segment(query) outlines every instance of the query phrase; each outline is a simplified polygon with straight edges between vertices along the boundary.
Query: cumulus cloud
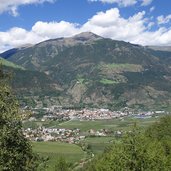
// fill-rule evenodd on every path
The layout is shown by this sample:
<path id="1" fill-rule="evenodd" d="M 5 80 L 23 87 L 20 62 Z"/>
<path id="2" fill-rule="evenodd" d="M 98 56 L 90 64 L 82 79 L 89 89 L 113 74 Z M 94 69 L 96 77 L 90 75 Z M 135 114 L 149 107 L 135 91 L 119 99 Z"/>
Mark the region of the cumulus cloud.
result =
<path id="1" fill-rule="evenodd" d="M 162 15 L 157 17 L 157 20 L 159 25 L 169 23 L 171 19 L 171 13 L 170 15 L 164 16 Z"/>
<path id="2" fill-rule="evenodd" d="M 82 30 L 87 31 L 85 30 L 89 30 L 98 34 L 105 37 L 109 37 L 109 38 L 122 40 L 129 41 L 134 39 L 139 33 L 144 31 L 145 30 L 144 21 L 145 23 L 145 18 L 143 18 L 145 14 L 145 12 L 143 11 L 138 13 L 133 16 L 129 17 L 128 19 L 124 19 L 124 18 L 120 16 L 119 10 L 116 7 L 105 12 L 102 12 L 98 13 L 90 19 L 89 20 L 89 21 L 82 26 Z"/>
<path id="3" fill-rule="evenodd" d="M 1 46 L 0 47 L 0 51 L 5 51 L 3 50 L 9 49 L 15 47 L 21 46 L 21 45 L 30 43 L 34 44 L 38 42 L 43 41 L 44 39 L 43 37 L 37 36 L 39 35 L 31 31 L 26 31 L 25 29 L 16 27 L 14 28 L 13 28 L 5 32 L 0 32 L 0 42 Z"/>
<path id="4" fill-rule="evenodd" d="M 146 17 L 145 11 L 139 12 L 127 18 L 122 17 L 118 8 L 113 8 L 104 12 L 99 12 L 90 18 L 87 22 L 82 25 L 77 24 L 64 21 L 58 22 L 46 22 L 38 21 L 33 25 L 31 30 L 24 30 L 26 29 L 16 27 L 6 31 L 7 32 L 0 32 L 0 50 L 1 52 L 7 49 L 25 44 L 29 44 L 29 43 L 33 44 L 49 39 L 53 38 L 66 37 L 72 36 L 78 33 L 88 31 L 94 32 L 94 33 L 104 37 L 118 40 L 122 40 L 133 43 L 144 45 L 171 45 L 171 29 L 162 26 L 161 28 L 159 24 L 159 29 L 151 30 L 151 28 L 155 23 L 151 21 L 151 19 Z M 165 18 L 167 17 L 162 17 Z"/>
<path id="5" fill-rule="evenodd" d="M 9 49 L 13 47 L 17 47 L 26 44 L 35 44 L 44 40 L 45 40 L 58 37 L 65 37 L 72 36 L 75 34 L 79 32 L 79 30 L 77 27 L 78 25 L 76 24 L 63 21 L 59 22 L 45 22 L 39 21 L 35 23 L 30 31 L 28 31 L 22 28 L 15 27 L 5 32 L 0 32 L 0 50 L 1 52 L 7 49 Z"/>
<path id="6" fill-rule="evenodd" d="M 78 24 L 71 23 L 63 21 L 59 22 L 46 22 L 38 21 L 32 28 L 32 29 L 31 33 L 32 32 L 37 35 L 44 38 L 45 39 L 49 38 L 62 37 L 66 37 L 71 36 L 78 32 Z"/>
<path id="7" fill-rule="evenodd" d="M 35 4 L 41 4 L 45 2 L 53 3 L 56 0 L 1 0 L 0 5 L 0 14 L 4 12 L 8 12 L 12 14 L 13 16 L 17 16 L 18 14 L 18 10 L 17 12 L 18 7 L 22 5 Z"/>
<path id="8" fill-rule="evenodd" d="M 88 0 L 91 2 L 96 2 L 109 3 L 111 4 L 114 3 L 118 4 L 120 6 L 125 6 L 123 7 L 131 6 L 137 3 L 137 0 Z"/>

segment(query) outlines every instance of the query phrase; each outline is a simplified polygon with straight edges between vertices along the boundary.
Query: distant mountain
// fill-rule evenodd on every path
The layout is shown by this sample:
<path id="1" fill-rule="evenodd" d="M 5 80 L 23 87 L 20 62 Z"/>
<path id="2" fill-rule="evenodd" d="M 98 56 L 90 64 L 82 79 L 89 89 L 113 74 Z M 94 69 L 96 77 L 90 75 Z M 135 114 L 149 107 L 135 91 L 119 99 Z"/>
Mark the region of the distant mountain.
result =
<path id="1" fill-rule="evenodd" d="M 112 109 L 116 109 L 126 107 L 149 109 L 169 108 L 171 104 L 171 64 L 162 59 L 162 55 L 157 51 L 149 48 L 120 41 L 113 40 L 101 37 L 90 32 L 84 32 L 70 38 L 61 38 L 48 40 L 27 48 L 21 49 L 7 58 L 9 60 L 23 67 L 28 70 L 40 72 L 45 75 L 60 86 L 60 93 L 53 93 L 42 96 L 40 90 L 38 94 L 32 93 L 33 98 L 39 96 L 39 101 L 43 101 L 43 105 L 50 105 L 50 101 L 58 105 L 66 106 L 70 105 L 94 107 L 107 107 Z"/>
<path id="2" fill-rule="evenodd" d="M 148 52 L 155 56 L 159 58 L 161 63 L 163 63 L 169 67 L 170 67 L 171 63 L 171 46 L 150 46 L 146 47 L 151 51 Z"/>
<path id="3" fill-rule="evenodd" d="M 8 58 L 16 53 L 18 53 L 16 52 L 20 50 L 18 48 L 14 48 L 9 50 L 8 50 L 0 54 L 1 56 L 2 57 L 6 59 Z"/>
<path id="4" fill-rule="evenodd" d="M 171 52 L 171 46 L 147 46 L 147 48 L 154 49 L 152 50 L 159 51 L 164 51 Z"/>

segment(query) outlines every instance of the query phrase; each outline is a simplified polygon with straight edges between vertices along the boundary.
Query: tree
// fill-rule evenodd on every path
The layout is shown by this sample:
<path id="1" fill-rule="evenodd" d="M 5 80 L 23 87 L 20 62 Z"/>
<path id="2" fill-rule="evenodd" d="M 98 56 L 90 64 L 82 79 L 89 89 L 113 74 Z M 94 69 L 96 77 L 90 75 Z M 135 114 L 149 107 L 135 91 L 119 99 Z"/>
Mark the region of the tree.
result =
<path id="1" fill-rule="evenodd" d="M 38 157 L 34 154 L 33 154 L 31 146 L 29 142 L 24 136 L 22 130 L 22 126 L 20 117 L 18 113 L 19 106 L 15 98 L 12 93 L 10 88 L 8 84 L 8 75 L 3 72 L 1 68 L 0 71 L 0 170 L 5 171 L 32 171 L 36 170 L 39 164 L 38 163 Z"/>
<path id="2" fill-rule="evenodd" d="M 165 148 L 162 142 L 147 136 L 145 134 L 135 127 L 135 128 L 124 137 L 119 142 L 115 141 L 115 143 L 107 150 L 100 156 L 88 164 L 85 168 L 86 171 L 162 171 L 160 170 L 165 171 L 171 170 L 170 155 L 166 155 Z"/>
<path id="3" fill-rule="evenodd" d="M 60 157 L 58 160 L 56 165 L 55 166 L 55 171 L 69 171 L 69 165 L 63 157 Z"/>

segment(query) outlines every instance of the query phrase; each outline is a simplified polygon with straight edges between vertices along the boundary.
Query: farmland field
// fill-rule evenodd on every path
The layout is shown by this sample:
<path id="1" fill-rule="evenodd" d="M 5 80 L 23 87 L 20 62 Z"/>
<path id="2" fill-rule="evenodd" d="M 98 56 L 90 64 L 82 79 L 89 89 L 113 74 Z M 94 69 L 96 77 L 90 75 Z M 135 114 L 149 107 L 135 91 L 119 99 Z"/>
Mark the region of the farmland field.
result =
<path id="1" fill-rule="evenodd" d="M 136 123 L 137 125 L 141 127 L 145 127 L 155 122 L 157 122 L 160 117 L 142 118 L 143 119 L 137 118 L 132 117 L 134 116 L 131 116 L 122 118 L 107 120 L 103 120 L 85 121 L 87 120 L 82 121 L 76 120 L 72 120 L 61 123 L 60 123 L 57 121 L 47 121 L 43 122 L 39 121 L 29 121 L 24 123 L 23 126 L 25 128 L 29 127 L 34 129 L 40 126 L 43 126 L 49 128 L 65 128 L 72 129 L 77 128 L 84 132 L 89 130 L 92 129 L 96 130 L 103 129 L 107 129 L 115 131 L 118 130 L 130 130 L 132 126 Z"/>
<path id="2" fill-rule="evenodd" d="M 153 123 L 158 121 L 159 118 L 157 117 L 155 117 L 140 119 L 132 117 L 125 117 L 123 118 L 107 120 L 101 120 L 87 121 L 83 121 L 73 120 L 62 123 L 55 124 L 54 122 L 50 123 L 49 126 L 60 128 L 67 128 L 69 129 L 78 128 L 82 131 L 87 131 L 91 129 L 97 130 L 102 129 L 107 129 L 115 131 L 118 130 L 130 130 L 132 126 L 136 123 L 137 125 L 141 127 L 145 127 Z"/>
<path id="3" fill-rule="evenodd" d="M 63 143 L 57 142 L 33 142 L 33 148 L 34 152 L 38 153 L 40 156 L 45 157 L 49 157 L 48 166 L 48 167 L 47 171 L 54 171 L 55 164 L 58 158 L 62 156 L 63 157 L 65 158 L 67 162 L 69 162 L 73 163 L 78 162 L 82 159 L 86 157 L 86 155 L 79 146 L 72 144 Z"/>
<path id="4" fill-rule="evenodd" d="M 60 123 L 56 121 L 51 121 L 43 122 L 39 121 L 35 122 L 29 122 L 25 123 L 25 127 L 30 126 L 36 127 L 41 126 L 57 128 L 66 128 L 71 129 L 78 128 L 80 129 L 82 134 L 86 133 L 87 135 L 87 131 L 91 129 L 97 130 L 102 129 L 106 129 L 114 131 L 120 130 L 125 131 L 131 130 L 134 124 L 136 123 L 139 127 L 144 128 L 158 121 L 160 117 L 142 118 L 136 118 L 132 116 L 130 117 L 126 117 L 117 119 L 107 120 L 84 121 L 73 120 Z M 69 162 L 74 164 L 87 157 L 87 153 L 82 150 L 78 145 L 58 142 L 33 142 L 33 150 L 41 156 L 45 157 L 49 157 L 48 166 L 48 167 L 47 171 L 53 171 L 56 162 L 59 157 L 62 156 Z M 103 152 L 105 148 L 109 146 L 115 138 L 114 135 L 113 136 L 105 137 L 87 137 L 82 141 L 85 143 L 89 145 L 91 152 L 95 155 L 99 154 Z"/>
<path id="5" fill-rule="evenodd" d="M 115 138 L 113 137 L 89 137 L 85 139 L 85 142 L 89 144 L 91 149 L 92 153 L 96 155 L 97 154 L 98 154 L 102 153 L 105 149 L 106 147 L 110 146 L 110 145 L 113 141 Z"/>

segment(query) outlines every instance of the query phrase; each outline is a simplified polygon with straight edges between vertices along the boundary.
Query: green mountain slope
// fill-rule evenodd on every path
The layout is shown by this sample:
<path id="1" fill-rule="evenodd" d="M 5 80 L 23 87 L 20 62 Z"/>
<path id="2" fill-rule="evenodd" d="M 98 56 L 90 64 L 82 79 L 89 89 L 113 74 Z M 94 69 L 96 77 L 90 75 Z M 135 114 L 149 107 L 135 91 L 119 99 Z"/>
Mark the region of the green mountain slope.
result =
<path id="1" fill-rule="evenodd" d="M 52 95 L 54 96 L 59 95 L 62 89 L 61 88 L 58 84 L 58 83 L 53 80 L 48 76 L 44 73 L 36 71 L 27 70 L 20 66 L 6 60 L 2 58 L 0 58 L 0 63 L 2 66 L 4 71 L 9 73 L 10 74 L 12 78 L 11 80 L 11 84 L 13 88 L 15 93 L 17 93 L 17 95 L 20 100 L 21 104 L 25 106 L 26 105 L 34 106 L 36 105 L 35 101 L 35 97 L 33 100 L 33 96 L 38 96 L 37 99 L 38 102 L 40 100 L 39 96 L 41 93 L 41 96 L 47 96 Z M 47 101 L 49 100 L 48 98 Z"/>
<path id="2" fill-rule="evenodd" d="M 24 70 L 24 68 L 18 65 L 6 60 L 5 59 L 0 57 L 0 64 L 4 66 L 13 68 L 18 69 Z"/>
<path id="3" fill-rule="evenodd" d="M 103 38 L 92 33 L 86 32 L 88 33 L 82 33 L 70 38 L 64 38 L 49 40 L 28 48 L 26 48 L 17 52 L 8 58 L 11 61 L 29 70 L 41 72 L 45 74 L 55 82 L 59 83 L 61 87 L 61 93 L 56 95 L 57 99 L 55 103 L 59 105 L 82 105 L 98 107 L 109 107 L 113 109 L 121 108 L 127 106 L 135 108 L 143 108 L 148 109 L 155 108 L 166 108 L 170 107 L 171 101 L 171 70 L 168 64 L 162 60 L 161 56 L 156 55 L 153 50 L 137 45 L 135 45 L 121 41 L 117 41 Z"/>

